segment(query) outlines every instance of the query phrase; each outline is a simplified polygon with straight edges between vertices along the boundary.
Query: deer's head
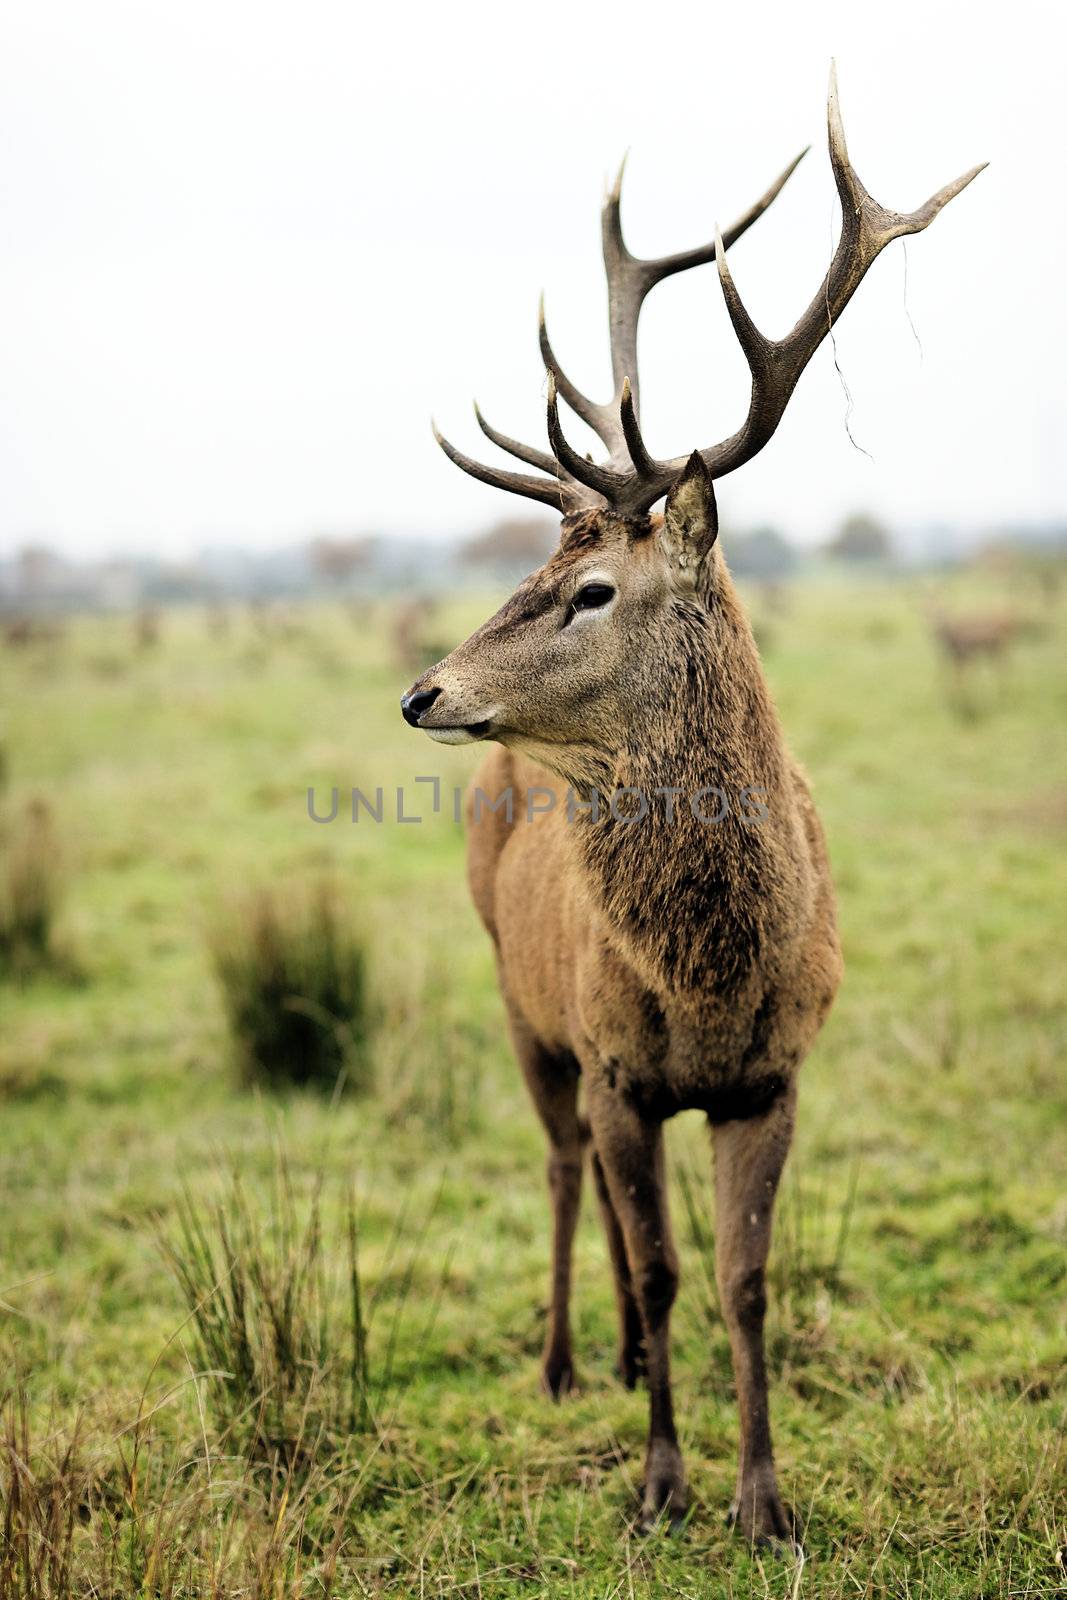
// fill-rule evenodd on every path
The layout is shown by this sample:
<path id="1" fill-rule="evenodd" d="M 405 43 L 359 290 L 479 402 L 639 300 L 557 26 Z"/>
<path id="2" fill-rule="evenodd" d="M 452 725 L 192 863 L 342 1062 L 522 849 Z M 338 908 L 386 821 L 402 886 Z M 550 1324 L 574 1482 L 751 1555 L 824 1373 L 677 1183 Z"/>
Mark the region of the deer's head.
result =
<path id="1" fill-rule="evenodd" d="M 593 402 L 566 377 L 549 343 L 542 309 L 539 341 L 548 376 L 547 430 L 550 452 L 523 444 L 493 428 L 476 408 L 478 423 L 489 440 L 536 471 L 524 474 L 477 463 L 434 432 L 448 458 L 480 481 L 551 505 L 564 514 L 559 549 L 486 624 L 413 685 L 402 700 L 404 718 L 443 743 L 491 738 L 530 749 L 547 764 L 560 767 L 559 751 L 602 750 L 628 736 L 657 665 L 673 658 L 664 629 L 681 625 L 710 600 L 717 523 L 713 482 L 750 460 L 771 438 L 805 367 L 882 249 L 897 237 L 921 231 L 983 168 L 975 167 L 907 215 L 885 209 L 869 196 L 849 161 L 832 69 L 828 108 L 829 153 L 842 210 L 841 233 L 827 275 L 794 329 L 781 340 L 770 340 L 756 328 L 736 291 L 725 250 L 768 209 L 802 157 L 798 157 L 729 231 L 703 247 L 655 260 L 635 258 L 624 244 L 620 218 L 621 173 L 605 203 L 602 227 L 615 392 L 607 403 Z M 730 438 L 690 455 L 658 461 L 645 448 L 639 422 L 636 329 L 645 296 L 671 274 L 714 260 L 731 322 L 750 369 L 752 394 L 745 422 Z M 559 396 L 597 433 L 608 454 L 602 464 L 582 455 L 567 442 L 559 417 Z M 665 496 L 663 515 L 650 511 Z"/>
<path id="2" fill-rule="evenodd" d="M 546 565 L 526 579 L 503 607 L 467 640 L 414 684 L 401 703 L 407 720 L 441 742 L 458 744 L 491 737 L 526 749 L 551 766 L 574 770 L 577 751 L 608 754 L 614 733 L 631 725 L 640 708 L 641 691 L 662 661 L 667 612 L 678 603 L 698 602 L 717 527 L 712 479 L 696 453 L 668 497 L 664 515 L 623 515 L 606 508 L 585 508 L 564 515 L 559 546 Z"/>

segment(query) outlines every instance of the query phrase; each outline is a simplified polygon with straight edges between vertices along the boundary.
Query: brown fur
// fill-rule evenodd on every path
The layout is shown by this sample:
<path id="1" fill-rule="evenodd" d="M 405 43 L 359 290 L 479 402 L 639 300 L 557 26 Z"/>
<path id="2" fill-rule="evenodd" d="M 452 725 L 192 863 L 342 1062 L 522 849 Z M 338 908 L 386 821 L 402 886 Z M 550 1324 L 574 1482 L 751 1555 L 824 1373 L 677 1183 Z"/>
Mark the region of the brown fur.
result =
<path id="1" fill-rule="evenodd" d="M 474 902 L 492 938 L 515 1050 L 548 1136 L 555 1267 L 542 1378 L 555 1397 L 575 1383 L 568 1317 L 571 1252 L 587 1138 L 615 1279 L 620 1322 L 619 1371 L 629 1386 L 647 1371 L 651 1405 L 642 1520 L 680 1516 L 686 1505 L 685 1474 L 674 1427 L 669 1370 L 669 1318 L 679 1279 L 665 1192 L 662 1122 L 682 1109 L 704 1110 L 712 1127 L 718 1219 L 717 1272 L 737 1382 L 741 1433 L 735 1516 L 749 1539 L 791 1539 L 793 1520 L 779 1498 L 772 1457 L 763 1348 L 764 1273 L 776 1187 L 792 1134 L 797 1070 L 830 1006 L 841 973 L 833 894 L 821 831 L 803 776 L 786 749 L 748 625 L 718 550 L 711 480 L 697 459 L 671 493 L 663 518 L 626 520 L 605 510 L 565 518 L 559 550 L 482 628 L 414 685 L 411 694 L 438 692 L 419 722 L 427 730 L 471 726 L 500 743 L 481 764 L 469 802 L 469 879 Z M 673 822 L 659 802 L 637 823 L 566 810 L 568 785 L 582 802 L 620 787 L 679 789 Z M 687 797 L 712 785 L 733 796 L 749 785 L 765 790 L 766 820 L 754 823 L 734 809 L 717 826 L 695 820 Z M 610 582 L 617 592 L 609 608 L 572 613 L 573 596 L 590 581 Z M 555 793 L 556 808 L 527 821 L 522 795 L 535 787 Z M 495 801 L 510 785 L 516 793 L 513 821 L 478 800 L 478 789 Z"/>

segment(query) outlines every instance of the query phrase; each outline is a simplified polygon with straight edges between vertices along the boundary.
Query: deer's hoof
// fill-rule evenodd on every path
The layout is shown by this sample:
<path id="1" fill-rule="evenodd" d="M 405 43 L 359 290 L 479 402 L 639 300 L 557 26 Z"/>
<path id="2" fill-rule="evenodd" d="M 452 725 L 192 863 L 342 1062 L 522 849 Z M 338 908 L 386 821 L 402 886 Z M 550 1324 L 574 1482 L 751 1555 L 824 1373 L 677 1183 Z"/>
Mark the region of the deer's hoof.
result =
<path id="1" fill-rule="evenodd" d="M 757 1475 L 742 1485 L 730 1509 L 727 1522 L 740 1533 L 749 1544 L 786 1555 L 799 1555 L 802 1550 L 795 1513 L 779 1496 L 776 1484 L 772 1475 Z"/>
<path id="2" fill-rule="evenodd" d="M 569 1353 L 564 1355 L 549 1354 L 544 1360 L 541 1373 L 541 1382 L 543 1391 L 557 1402 L 567 1395 L 577 1392 L 577 1379 L 572 1358 Z"/>
<path id="3" fill-rule="evenodd" d="M 646 1465 L 643 1500 L 638 1523 L 639 1532 L 646 1534 L 663 1528 L 676 1532 L 683 1523 L 688 1505 L 688 1494 L 684 1467 L 678 1446 L 655 1440 L 650 1447 Z"/>

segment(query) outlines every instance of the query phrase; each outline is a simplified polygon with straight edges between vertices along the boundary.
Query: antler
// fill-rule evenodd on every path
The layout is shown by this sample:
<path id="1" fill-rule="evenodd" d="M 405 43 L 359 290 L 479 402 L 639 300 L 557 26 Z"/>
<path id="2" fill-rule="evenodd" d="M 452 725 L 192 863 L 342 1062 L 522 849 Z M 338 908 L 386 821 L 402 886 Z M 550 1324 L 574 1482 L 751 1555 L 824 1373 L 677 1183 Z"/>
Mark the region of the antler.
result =
<path id="1" fill-rule="evenodd" d="M 602 214 L 603 255 L 608 291 L 610 337 L 614 394 L 606 405 L 589 400 L 567 379 L 553 353 L 545 324 L 543 298 L 540 309 L 539 337 L 543 359 L 560 392 L 578 415 L 597 432 L 613 457 L 629 464 L 625 434 L 620 415 L 624 385 L 629 385 L 633 415 L 638 413 L 637 327 L 643 302 L 651 289 L 668 276 L 716 260 L 717 240 L 695 249 L 655 259 L 644 259 L 633 256 L 624 242 L 621 225 L 621 188 L 625 167 L 625 160 L 604 203 Z M 784 170 L 765 193 L 726 231 L 725 244 L 732 245 L 769 208 L 810 147 L 806 147 Z"/>
<path id="2" fill-rule="evenodd" d="M 716 260 L 728 314 L 751 371 L 750 410 L 740 429 L 727 440 L 699 452 L 713 478 L 724 476 L 754 456 L 771 438 L 806 365 L 834 325 L 875 259 L 893 239 L 920 231 L 983 170 L 985 162 L 944 187 L 913 213 L 896 213 L 880 206 L 867 192 L 849 160 L 838 100 L 835 66 L 831 67 L 828 103 L 828 148 L 842 209 L 841 233 L 831 263 L 819 291 L 792 331 L 783 340 L 770 340 L 756 327 L 740 299 L 726 260 L 726 249 L 769 207 L 806 151 L 801 153 L 743 217 L 710 245 L 654 261 L 632 257 L 623 240 L 620 218 L 621 171 L 603 209 L 603 236 L 615 395 L 606 406 L 589 400 L 565 376 L 550 346 L 541 311 L 540 344 L 549 375 L 548 428 L 552 457 L 498 434 L 478 413 L 479 424 L 492 440 L 525 462 L 556 474 L 556 482 L 484 467 L 462 455 L 437 434 L 438 441 L 452 460 L 479 479 L 569 510 L 585 506 L 609 506 L 624 515 L 642 515 L 668 490 L 686 466 L 687 454 L 660 463 L 647 453 L 639 426 L 636 338 L 640 309 L 651 287 L 673 273 Z M 557 390 L 579 416 L 596 431 L 610 454 L 602 467 L 575 452 L 563 435 L 558 416 Z"/>
<path id="3" fill-rule="evenodd" d="M 639 315 L 645 297 L 658 282 L 674 273 L 716 260 L 716 240 L 692 250 L 657 259 L 639 259 L 628 251 L 621 232 L 620 199 L 625 160 L 604 203 L 602 218 L 603 251 L 608 290 L 612 364 L 615 393 L 607 404 L 591 401 L 570 381 L 556 358 L 548 338 L 542 297 L 539 309 L 539 342 L 549 379 L 548 426 L 554 457 L 505 435 L 488 423 L 475 402 L 475 415 L 482 432 L 509 455 L 552 475 L 554 482 L 478 463 L 453 446 L 434 426 L 434 437 L 449 459 L 478 480 L 568 511 L 592 505 L 613 505 L 618 473 L 630 475 L 639 460 L 651 467 L 653 463 L 638 438 L 636 418 L 636 338 Z M 610 469 L 599 468 L 571 448 L 562 434 L 556 399 L 556 391 L 597 434 L 608 449 Z M 732 244 L 765 212 L 807 152 L 807 147 L 726 233 L 726 244 Z"/>

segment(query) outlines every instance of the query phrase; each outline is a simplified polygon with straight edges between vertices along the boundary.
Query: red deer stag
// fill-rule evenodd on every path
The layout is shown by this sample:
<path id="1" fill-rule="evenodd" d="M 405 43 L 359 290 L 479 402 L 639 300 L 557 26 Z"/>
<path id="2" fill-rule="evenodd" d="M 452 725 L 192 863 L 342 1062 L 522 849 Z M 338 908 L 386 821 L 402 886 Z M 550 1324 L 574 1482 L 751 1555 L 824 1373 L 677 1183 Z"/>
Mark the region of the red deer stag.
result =
<path id="1" fill-rule="evenodd" d="M 641 1526 L 683 1516 L 687 1481 L 676 1434 L 669 1369 L 669 1317 L 679 1278 L 666 1201 L 662 1122 L 683 1109 L 700 1109 L 711 1123 L 717 1215 L 717 1276 L 739 1394 L 740 1446 L 733 1519 L 748 1540 L 793 1541 L 794 1521 L 779 1495 L 772 1455 L 764 1349 L 765 1269 L 776 1189 L 793 1133 L 798 1069 L 829 1009 L 842 974 L 833 893 L 822 833 L 803 775 L 788 754 L 747 622 L 718 546 L 714 481 L 749 461 L 770 439 L 803 370 L 885 245 L 923 229 L 982 169 L 971 170 L 909 214 L 887 211 L 870 197 L 849 162 L 832 74 L 828 109 L 830 157 L 842 208 L 842 232 L 824 281 L 792 332 L 774 342 L 756 328 L 736 291 L 724 250 L 766 211 L 797 162 L 715 243 L 655 261 L 636 258 L 623 243 L 617 182 L 602 213 L 615 393 L 605 404 L 592 402 L 562 373 L 541 320 L 550 453 L 516 442 L 477 417 L 488 438 L 536 471 L 522 474 L 479 464 L 436 435 L 447 456 L 475 478 L 562 511 L 560 547 L 488 622 L 413 685 L 401 703 L 406 721 L 446 744 L 494 740 L 468 801 L 470 889 L 493 943 L 514 1047 L 547 1136 L 554 1228 L 551 1306 L 543 1365 L 544 1388 L 557 1398 L 575 1383 L 567 1312 L 584 1146 L 591 1139 L 593 1172 L 614 1272 L 620 1324 L 619 1372 L 629 1387 L 644 1373 L 651 1396 Z M 752 372 L 748 418 L 726 442 L 663 462 L 649 455 L 639 423 L 636 339 L 639 308 L 652 287 L 673 273 L 715 260 L 730 319 Z M 567 443 L 557 408 L 560 394 L 602 440 L 608 460 L 597 464 Z"/>

